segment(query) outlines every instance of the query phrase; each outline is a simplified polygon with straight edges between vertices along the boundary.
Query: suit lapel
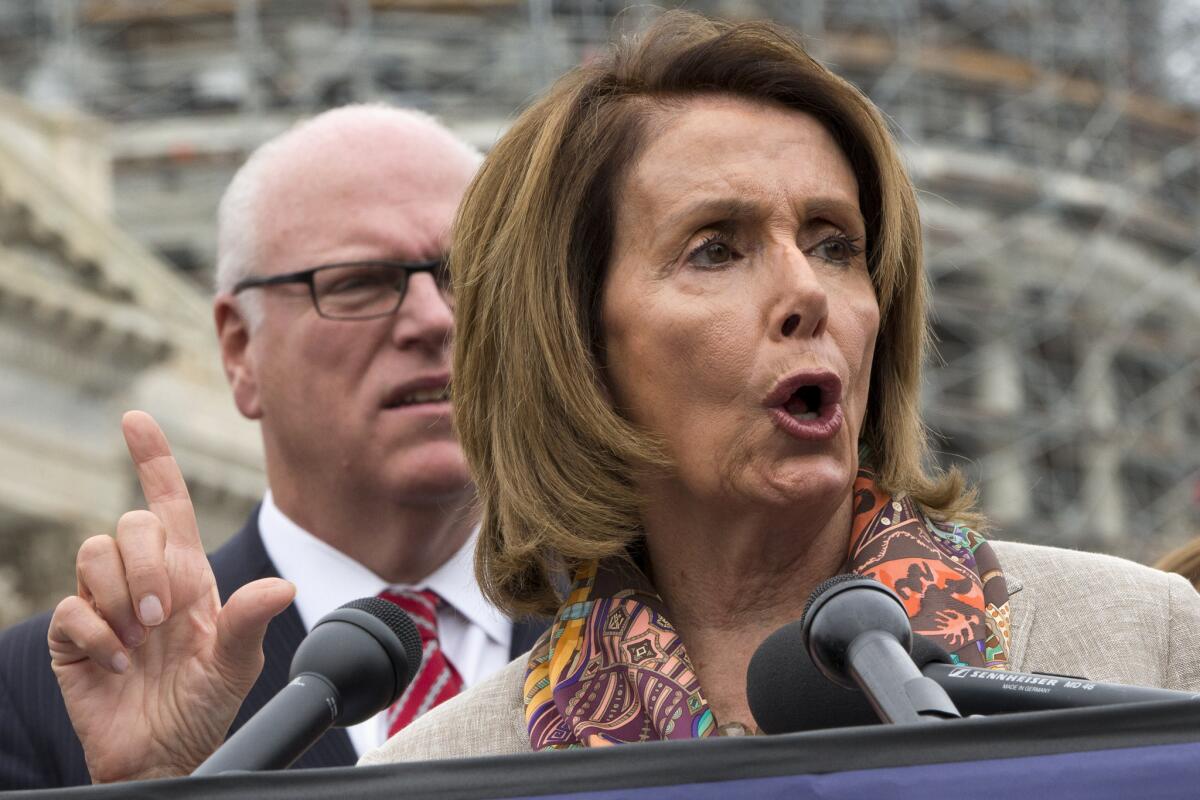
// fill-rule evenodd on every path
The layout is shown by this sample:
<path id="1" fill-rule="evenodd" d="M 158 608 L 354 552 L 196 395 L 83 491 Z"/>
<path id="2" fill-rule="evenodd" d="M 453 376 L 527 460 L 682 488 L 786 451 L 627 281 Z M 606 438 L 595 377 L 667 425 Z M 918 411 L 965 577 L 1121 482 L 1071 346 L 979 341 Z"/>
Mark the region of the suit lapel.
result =
<path id="1" fill-rule="evenodd" d="M 513 628 L 509 656 L 510 660 L 515 659 L 530 650 L 541 635 L 549 626 L 549 620 L 541 617 L 524 617 L 513 623 Z"/>
<path id="2" fill-rule="evenodd" d="M 294 606 L 290 606 L 269 624 L 263 644 L 264 664 L 262 672 L 244 702 L 230 730 L 231 735 L 286 685 L 293 655 L 306 634 L 302 621 Z M 242 530 L 210 556 L 222 603 L 241 585 L 266 577 L 279 577 L 263 546 L 257 525 L 258 511 L 256 506 Z M 357 762 L 357 755 L 344 729 L 336 728 L 328 731 L 293 766 L 301 768 L 349 766 Z"/>
<path id="3" fill-rule="evenodd" d="M 230 732 L 234 732 L 287 684 L 292 656 L 307 633 L 294 606 L 290 606 L 269 624 L 264 641 L 264 668 L 240 710 Z M 234 591 L 249 582 L 266 577 L 278 577 L 275 567 L 267 555 L 257 526 L 258 510 L 256 506 L 242 530 L 210 556 L 223 604 Z M 310 768 L 354 765 L 357 755 L 344 729 L 336 728 L 329 731 L 295 763 L 295 767 Z M 528 651 L 549 625 L 549 619 L 528 616 L 514 623 L 510 648 L 510 659 L 514 659 Z"/>
<path id="4" fill-rule="evenodd" d="M 292 657 L 306 633 L 298 613 L 292 605 L 269 624 L 264 643 L 264 670 L 243 707 L 249 706 L 253 697 L 257 710 L 287 684 Z M 331 728 L 296 762 L 295 767 L 308 768 L 351 766 L 357 762 L 357 754 L 344 728 Z"/>

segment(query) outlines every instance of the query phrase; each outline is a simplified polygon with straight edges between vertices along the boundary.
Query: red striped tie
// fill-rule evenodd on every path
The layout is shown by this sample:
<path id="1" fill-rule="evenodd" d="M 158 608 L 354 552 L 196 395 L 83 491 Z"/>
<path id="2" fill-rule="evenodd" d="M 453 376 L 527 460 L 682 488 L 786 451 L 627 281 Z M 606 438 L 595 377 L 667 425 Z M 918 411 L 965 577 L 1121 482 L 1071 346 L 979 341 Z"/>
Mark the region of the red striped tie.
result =
<path id="1" fill-rule="evenodd" d="M 423 659 L 417 673 L 404 693 L 387 711 L 388 737 L 394 735 L 422 714 L 459 693 L 463 687 L 461 676 L 445 656 L 438 639 L 437 609 L 445 602 L 432 590 L 410 591 L 383 590 L 378 597 L 394 603 L 411 616 L 421 636 L 423 648 Z"/>

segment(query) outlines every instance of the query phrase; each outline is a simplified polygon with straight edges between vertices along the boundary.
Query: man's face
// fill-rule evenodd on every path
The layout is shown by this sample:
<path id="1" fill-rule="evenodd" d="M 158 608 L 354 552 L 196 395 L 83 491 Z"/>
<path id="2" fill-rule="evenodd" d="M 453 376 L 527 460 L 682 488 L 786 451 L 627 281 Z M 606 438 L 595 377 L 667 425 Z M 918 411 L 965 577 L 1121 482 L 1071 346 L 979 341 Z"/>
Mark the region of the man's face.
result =
<path id="1" fill-rule="evenodd" d="M 451 501 L 469 491 L 469 473 L 452 429 L 450 404 L 437 394 L 450 381 L 451 306 L 428 272 L 410 275 L 403 302 L 394 316 L 360 321 L 331 320 L 318 315 L 303 283 L 258 289 L 263 319 L 250 334 L 245 353 L 246 388 L 233 383 L 241 412 L 261 420 L 276 495 L 288 490 L 275 484 L 298 476 L 297 485 L 339 486 L 353 497 L 384 496 L 407 505 Z M 438 258 L 445 253 L 449 225 L 475 167 L 460 154 L 431 146 L 411 147 L 394 134 L 367 129 L 307 146 L 275 167 L 265 182 L 255 214 L 258 221 L 258 275 L 280 274 L 327 264 L 377 259 L 416 261 Z"/>

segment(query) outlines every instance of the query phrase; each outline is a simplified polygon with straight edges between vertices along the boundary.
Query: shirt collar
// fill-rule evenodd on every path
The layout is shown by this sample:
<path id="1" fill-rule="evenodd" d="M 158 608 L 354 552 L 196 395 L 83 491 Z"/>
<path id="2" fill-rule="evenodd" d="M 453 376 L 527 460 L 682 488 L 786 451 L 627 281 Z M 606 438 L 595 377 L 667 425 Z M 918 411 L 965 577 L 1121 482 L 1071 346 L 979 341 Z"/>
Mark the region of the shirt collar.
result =
<path id="1" fill-rule="evenodd" d="M 265 550 L 280 576 L 296 586 L 295 606 L 307 631 L 311 629 L 321 617 L 351 600 L 376 595 L 387 586 L 387 582 L 369 569 L 301 527 L 285 515 L 274 502 L 272 493 L 268 490 L 265 494 L 258 515 L 259 528 Z"/>
<path id="2" fill-rule="evenodd" d="M 286 516 L 274 502 L 272 492 L 265 493 L 258 515 L 259 528 L 265 550 L 280 576 L 296 585 L 295 605 L 307 631 L 327 613 L 351 600 L 376 595 L 385 588 L 434 590 L 453 609 L 482 630 L 494 641 L 503 644 L 511 637 L 511 623 L 485 599 L 474 578 L 473 565 L 473 550 L 478 531 L 474 531 L 462 548 L 425 579 L 412 585 L 392 585 L 371 570 L 307 531 Z"/>
<path id="3" fill-rule="evenodd" d="M 485 599 L 475 578 L 473 566 L 473 555 L 478 532 L 477 528 L 460 549 L 436 570 L 422 581 L 409 587 L 397 586 L 391 588 L 432 589 L 469 622 L 481 629 L 495 642 L 507 645 L 511 637 L 511 622 Z"/>

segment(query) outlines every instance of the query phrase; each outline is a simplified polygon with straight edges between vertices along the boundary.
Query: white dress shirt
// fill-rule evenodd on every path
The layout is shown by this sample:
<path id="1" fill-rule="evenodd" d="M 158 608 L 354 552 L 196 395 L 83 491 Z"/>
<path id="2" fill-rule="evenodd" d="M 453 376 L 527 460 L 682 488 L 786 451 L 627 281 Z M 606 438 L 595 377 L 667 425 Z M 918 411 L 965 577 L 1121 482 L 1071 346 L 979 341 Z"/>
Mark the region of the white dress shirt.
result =
<path id="1" fill-rule="evenodd" d="M 295 606 L 307 632 L 324 615 L 351 600 L 376 595 L 384 589 L 434 590 L 445 602 L 438 612 L 439 640 L 445 654 L 468 688 L 508 664 L 512 632 L 511 622 L 485 600 L 475 580 L 472 565 L 475 533 L 457 553 L 421 582 L 411 585 L 392 585 L 366 567 L 305 530 L 284 515 L 267 490 L 257 519 L 264 547 L 280 576 L 296 586 Z M 371 719 L 346 729 L 359 756 L 383 743 L 387 738 L 383 712 Z"/>

